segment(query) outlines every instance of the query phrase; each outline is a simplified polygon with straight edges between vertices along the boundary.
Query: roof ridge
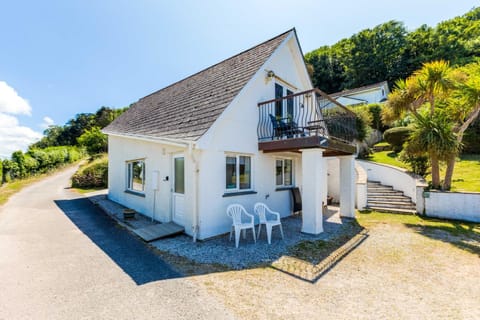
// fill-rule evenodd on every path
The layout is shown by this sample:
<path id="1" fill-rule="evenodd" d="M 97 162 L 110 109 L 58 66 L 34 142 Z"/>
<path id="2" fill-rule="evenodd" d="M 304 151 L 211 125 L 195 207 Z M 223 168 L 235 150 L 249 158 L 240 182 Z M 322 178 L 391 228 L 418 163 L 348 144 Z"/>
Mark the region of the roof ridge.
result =
<path id="1" fill-rule="evenodd" d="M 283 36 L 288 33 L 292 32 L 293 30 L 296 34 L 296 31 L 294 27 L 278 35 L 251 47 L 250 48 L 243 51 L 218 62 L 197 72 L 177 81 L 168 85 L 167 86 L 155 91 L 139 99 L 138 101 L 142 100 L 161 91 L 178 84 L 195 76 L 216 66 L 250 51 L 267 43 Z"/>

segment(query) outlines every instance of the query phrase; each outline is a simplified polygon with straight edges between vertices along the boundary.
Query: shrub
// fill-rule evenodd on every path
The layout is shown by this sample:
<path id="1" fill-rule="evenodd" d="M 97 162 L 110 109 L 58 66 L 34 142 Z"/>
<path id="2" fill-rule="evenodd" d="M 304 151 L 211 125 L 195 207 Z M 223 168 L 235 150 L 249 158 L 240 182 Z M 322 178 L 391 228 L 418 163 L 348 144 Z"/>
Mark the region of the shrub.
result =
<path id="1" fill-rule="evenodd" d="M 405 149 L 400 153 L 399 160 L 405 163 L 410 166 L 412 172 L 423 177 L 426 177 L 428 169 L 429 169 L 429 159 L 427 155 L 412 155 L 407 153 Z"/>
<path id="2" fill-rule="evenodd" d="M 383 136 L 385 141 L 387 141 L 392 147 L 393 151 L 397 153 L 401 151 L 403 147 L 403 145 L 406 141 L 410 135 L 412 131 L 412 129 L 408 127 L 394 127 L 396 128 L 391 128 L 385 131 Z"/>
<path id="3" fill-rule="evenodd" d="M 357 138 L 359 141 L 363 141 L 367 136 L 370 130 L 370 125 L 372 121 L 372 117 L 368 110 L 367 106 L 359 106 L 354 108 L 350 108 L 356 115 L 355 123 L 357 134 Z"/>
<path id="4" fill-rule="evenodd" d="M 72 187 L 79 188 L 98 188 L 107 187 L 108 183 L 108 159 L 105 155 L 103 157 L 95 160 L 83 166 L 73 175 L 72 180 Z"/>
<path id="5" fill-rule="evenodd" d="M 477 137 L 480 137 L 480 118 L 479 118 L 472 124 L 469 127 L 465 132 L 465 134 L 463 138 L 463 152 L 466 153 L 476 154 L 480 153 L 480 139 Z"/>
<path id="6" fill-rule="evenodd" d="M 383 123 L 381 115 L 382 113 L 382 107 L 379 103 L 368 104 L 368 110 L 371 116 L 371 124 L 370 122 L 371 127 L 377 130 L 382 131 L 386 130 L 386 128 Z"/>

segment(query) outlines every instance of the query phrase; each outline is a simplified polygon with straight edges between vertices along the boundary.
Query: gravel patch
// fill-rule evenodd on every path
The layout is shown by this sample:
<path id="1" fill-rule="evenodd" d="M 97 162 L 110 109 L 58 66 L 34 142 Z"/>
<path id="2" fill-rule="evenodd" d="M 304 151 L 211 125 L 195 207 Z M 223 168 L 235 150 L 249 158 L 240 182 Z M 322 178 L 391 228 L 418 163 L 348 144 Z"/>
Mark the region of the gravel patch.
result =
<path id="1" fill-rule="evenodd" d="M 263 225 L 260 237 L 254 243 L 251 230 L 247 230 L 246 238 L 241 237 L 239 247 L 235 249 L 235 242 L 233 237 L 229 241 L 229 233 L 201 241 L 193 242 L 191 237 L 184 234 L 157 240 L 148 244 L 161 251 L 166 252 L 172 255 L 182 257 L 201 264 L 219 264 L 237 270 L 260 265 L 272 263 L 288 253 L 289 248 L 303 241 L 323 240 L 327 241 L 337 237 L 350 229 L 354 220 L 340 217 L 338 206 L 328 206 L 328 213 L 324 216 L 323 223 L 324 232 L 318 235 L 312 235 L 301 233 L 302 219 L 301 214 L 281 219 L 284 233 L 284 239 L 281 238 L 279 227 L 273 227 L 271 245 L 268 244 L 265 227 Z M 135 220 L 123 220 L 123 206 L 107 199 L 104 191 L 88 194 L 89 199 L 101 208 L 121 225 L 129 229 L 134 229 L 150 224 L 150 220 L 138 213 Z M 259 227 L 256 226 L 256 233 Z"/>
<path id="2" fill-rule="evenodd" d="M 241 269 L 262 264 L 271 263 L 287 253 L 289 248 L 304 240 L 328 240 L 336 237 L 347 229 L 352 221 L 351 219 L 341 218 L 336 207 L 329 207 L 329 215 L 325 217 L 323 222 L 324 232 L 318 235 L 310 235 L 301 233 L 302 218 L 298 215 L 281 219 L 285 238 L 282 240 L 278 227 L 274 227 L 272 233 L 272 241 L 271 245 L 268 244 L 264 227 L 262 229 L 260 237 L 255 244 L 250 230 L 248 232 L 245 240 L 242 235 L 240 242 L 239 248 L 235 248 L 235 242 L 233 238 L 229 241 L 229 234 L 223 235 L 203 241 L 193 243 L 191 237 L 184 235 L 177 236 L 172 238 L 162 239 L 149 243 L 161 251 L 165 251 L 171 254 L 184 257 L 199 263 L 216 264 L 221 264 L 233 269 Z"/>

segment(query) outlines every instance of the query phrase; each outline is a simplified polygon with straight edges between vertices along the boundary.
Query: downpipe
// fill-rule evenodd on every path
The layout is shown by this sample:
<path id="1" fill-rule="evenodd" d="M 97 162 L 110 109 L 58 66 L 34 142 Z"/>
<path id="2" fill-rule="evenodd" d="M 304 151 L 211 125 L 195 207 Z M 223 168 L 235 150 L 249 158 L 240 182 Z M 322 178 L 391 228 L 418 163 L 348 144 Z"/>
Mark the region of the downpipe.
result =
<path id="1" fill-rule="evenodd" d="M 194 152 L 195 150 L 195 143 L 189 143 L 188 148 L 188 152 L 192 161 L 194 172 L 194 179 L 193 183 L 194 189 L 193 194 L 193 221 L 192 226 L 193 242 L 196 242 L 197 240 L 199 230 L 198 203 L 198 177 L 199 175 L 198 160 L 195 156 Z"/>

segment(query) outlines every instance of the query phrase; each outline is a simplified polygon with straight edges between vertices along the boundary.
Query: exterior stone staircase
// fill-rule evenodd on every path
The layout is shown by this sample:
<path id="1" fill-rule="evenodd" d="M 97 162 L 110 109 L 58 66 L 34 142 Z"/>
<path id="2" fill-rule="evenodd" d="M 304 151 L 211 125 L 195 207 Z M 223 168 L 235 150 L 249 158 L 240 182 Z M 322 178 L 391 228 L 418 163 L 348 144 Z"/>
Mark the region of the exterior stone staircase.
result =
<path id="1" fill-rule="evenodd" d="M 367 208 L 373 210 L 384 212 L 407 214 L 416 214 L 416 206 L 412 201 L 410 197 L 404 195 L 402 191 L 394 190 L 393 187 L 383 185 L 379 182 L 373 181 L 367 181 Z"/>

